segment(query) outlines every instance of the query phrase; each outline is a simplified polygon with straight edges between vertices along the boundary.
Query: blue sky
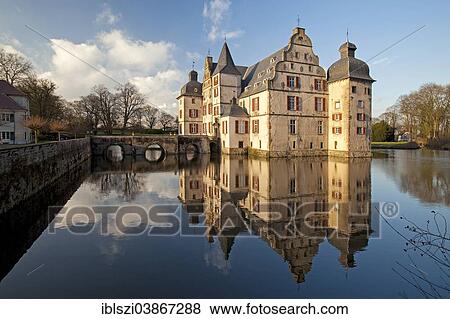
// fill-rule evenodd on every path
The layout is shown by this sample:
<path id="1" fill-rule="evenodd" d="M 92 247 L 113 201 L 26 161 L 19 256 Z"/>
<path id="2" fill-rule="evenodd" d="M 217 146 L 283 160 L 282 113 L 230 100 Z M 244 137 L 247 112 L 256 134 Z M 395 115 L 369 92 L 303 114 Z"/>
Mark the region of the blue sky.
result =
<path id="1" fill-rule="evenodd" d="M 19 52 L 31 59 L 39 73 L 55 81 L 59 87 L 59 93 L 70 99 L 89 92 L 91 85 L 102 83 L 113 88 L 116 84 L 65 53 L 61 47 L 69 50 L 112 76 L 120 82 L 132 81 L 146 94 L 151 102 L 173 112 L 177 91 L 184 81 L 194 59 L 199 69 L 209 49 L 216 60 L 226 34 L 235 63 L 242 65 L 251 65 L 285 45 L 300 14 L 300 24 L 311 38 L 322 67 L 327 68 L 339 57 L 337 49 L 345 39 L 346 28 L 349 28 L 350 40 L 358 46 L 357 57 L 367 61 L 408 34 L 424 25 L 426 27 L 384 53 L 370 60 L 371 74 L 377 81 L 374 85 L 374 115 L 378 115 L 401 95 L 416 89 L 426 82 L 448 83 L 450 71 L 450 20 L 448 16 L 450 5 L 448 1 L 245 1 L 230 0 L 180 1 L 175 0 L 153 1 L 58 1 L 0 0 L 0 47 Z M 51 44 L 27 29 L 26 23 L 55 41 Z"/>

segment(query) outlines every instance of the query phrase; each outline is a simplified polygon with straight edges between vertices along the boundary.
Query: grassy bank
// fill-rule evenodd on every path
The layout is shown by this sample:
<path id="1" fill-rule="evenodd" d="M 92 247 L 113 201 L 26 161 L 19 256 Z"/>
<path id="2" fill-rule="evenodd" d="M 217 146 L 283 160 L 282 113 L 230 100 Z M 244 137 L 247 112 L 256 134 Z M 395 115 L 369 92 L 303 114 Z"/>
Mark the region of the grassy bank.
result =
<path id="1" fill-rule="evenodd" d="M 420 148 L 418 144 L 414 142 L 373 142 L 371 143 L 372 149 L 418 149 Z"/>

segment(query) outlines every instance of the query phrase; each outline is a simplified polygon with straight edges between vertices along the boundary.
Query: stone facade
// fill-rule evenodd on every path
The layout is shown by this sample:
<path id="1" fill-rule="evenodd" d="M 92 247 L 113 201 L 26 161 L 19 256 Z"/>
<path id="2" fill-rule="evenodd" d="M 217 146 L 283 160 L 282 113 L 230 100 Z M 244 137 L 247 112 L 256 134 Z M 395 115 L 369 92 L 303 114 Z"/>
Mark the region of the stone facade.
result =
<path id="1" fill-rule="evenodd" d="M 0 183 L 0 214 L 12 208 L 16 205 L 25 200 L 45 187 L 67 172 L 76 167 L 90 157 L 91 153 L 90 138 L 80 139 L 56 142 L 45 143 L 34 145 L 21 146 L 0 150 L 0 177 L 10 183 Z"/>
<path id="2" fill-rule="evenodd" d="M 334 63 L 327 72 L 320 65 L 318 56 L 314 53 L 311 39 L 306 34 L 305 29 L 297 27 L 293 32 L 286 46 L 250 67 L 235 65 L 228 47 L 225 42 L 216 64 L 211 56 L 206 57 L 203 71 L 202 98 L 202 134 L 214 138 L 218 138 L 223 152 L 229 154 L 245 153 L 267 157 L 313 156 L 370 157 L 370 138 L 372 82 L 367 64 L 353 56 L 357 46 L 346 41 L 340 48 L 341 59 Z M 227 116 L 227 109 L 233 106 L 233 98 L 246 113 L 245 120 L 241 114 L 239 118 Z M 245 133 L 233 127 L 235 121 L 248 122 L 248 129 Z M 181 126 L 189 125 L 189 121 L 180 118 Z M 337 112 L 336 106 L 342 106 Z M 179 112 L 183 112 L 181 104 Z"/>

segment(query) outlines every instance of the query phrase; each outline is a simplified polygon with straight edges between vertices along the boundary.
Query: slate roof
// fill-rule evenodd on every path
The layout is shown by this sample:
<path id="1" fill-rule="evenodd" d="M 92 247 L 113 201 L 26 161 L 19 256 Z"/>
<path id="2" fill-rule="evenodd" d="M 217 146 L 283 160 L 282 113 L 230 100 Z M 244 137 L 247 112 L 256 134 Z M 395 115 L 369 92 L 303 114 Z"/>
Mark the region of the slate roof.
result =
<path id="1" fill-rule="evenodd" d="M 214 69 L 213 76 L 219 73 L 238 75 L 241 75 L 241 73 L 235 65 L 228 47 L 227 43 L 225 42 L 222 48 L 217 64 Z"/>
<path id="2" fill-rule="evenodd" d="M 226 105 L 223 107 L 223 111 L 221 115 L 223 117 L 229 117 L 227 116 L 234 117 L 248 117 L 249 115 L 246 110 L 246 109 L 236 104 L 236 100 L 234 99 L 233 99 L 230 105 Z"/>
<path id="3" fill-rule="evenodd" d="M 265 58 L 253 65 L 248 67 L 243 77 L 242 85 L 243 91 L 239 97 L 245 97 L 257 93 L 264 91 L 267 87 L 267 84 L 263 80 L 272 78 L 275 71 L 274 69 L 276 63 L 282 60 L 283 51 L 288 48 L 285 46 L 274 53 Z M 273 68 L 271 71 L 268 71 L 272 66 Z M 259 82 L 261 83 L 255 86 Z M 275 58 L 275 60 L 272 59 Z"/>
<path id="4" fill-rule="evenodd" d="M 0 109 L 6 110 L 21 111 L 26 111 L 26 109 L 20 105 L 10 97 L 4 94 L 0 93 Z"/>
<path id="5" fill-rule="evenodd" d="M 358 79 L 372 82 L 376 81 L 370 76 L 369 66 L 365 62 L 354 57 L 356 49 L 357 49 L 355 44 L 349 42 L 345 42 L 339 49 L 341 53 L 341 58 L 337 61 L 331 65 L 327 72 L 327 78 L 328 82 L 332 82 L 349 78 L 354 79 Z"/>
<path id="6" fill-rule="evenodd" d="M 16 88 L 5 81 L 4 80 L 0 80 L 0 94 L 10 95 L 25 96 L 26 96 L 24 93 L 17 89 Z"/>
<path id="7" fill-rule="evenodd" d="M 198 80 L 198 73 L 193 70 L 189 72 L 189 82 L 188 82 L 182 87 L 180 92 L 180 96 L 186 95 L 193 96 L 197 96 L 201 97 L 202 95 L 202 85 Z"/>

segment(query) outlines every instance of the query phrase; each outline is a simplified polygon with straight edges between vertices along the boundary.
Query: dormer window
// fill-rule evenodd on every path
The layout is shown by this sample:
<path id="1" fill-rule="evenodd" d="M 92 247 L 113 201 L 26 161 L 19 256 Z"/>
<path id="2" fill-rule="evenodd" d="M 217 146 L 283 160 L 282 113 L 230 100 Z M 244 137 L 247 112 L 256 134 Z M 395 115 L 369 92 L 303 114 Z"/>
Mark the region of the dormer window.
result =
<path id="1" fill-rule="evenodd" d="M 274 63 L 276 61 L 276 57 L 272 57 L 270 61 L 272 63 Z"/>

